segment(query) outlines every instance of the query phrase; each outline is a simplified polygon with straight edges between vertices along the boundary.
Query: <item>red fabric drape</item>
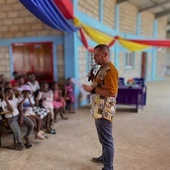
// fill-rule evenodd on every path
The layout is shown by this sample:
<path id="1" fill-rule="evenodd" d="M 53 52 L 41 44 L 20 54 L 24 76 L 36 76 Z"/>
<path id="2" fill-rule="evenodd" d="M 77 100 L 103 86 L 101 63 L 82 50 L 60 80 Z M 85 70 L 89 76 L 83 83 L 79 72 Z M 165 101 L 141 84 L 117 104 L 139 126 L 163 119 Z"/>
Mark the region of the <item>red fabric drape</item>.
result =
<path id="1" fill-rule="evenodd" d="M 73 19 L 74 16 L 73 11 L 73 5 L 71 0 L 53 0 L 54 2 L 57 6 L 66 19 Z"/>
<path id="2" fill-rule="evenodd" d="M 84 46 L 89 52 L 93 53 L 94 49 L 88 46 L 88 44 L 87 40 L 85 36 L 82 28 L 79 29 L 80 35 L 80 37 L 82 42 Z"/>
<path id="3" fill-rule="evenodd" d="M 146 45 L 154 46 L 163 47 L 170 47 L 170 40 L 140 40 L 126 39 L 126 40 L 138 43 Z"/>
<path id="4" fill-rule="evenodd" d="M 86 38 L 83 32 L 82 28 L 79 29 L 81 40 L 85 48 L 88 49 L 88 43 Z"/>
<path id="5" fill-rule="evenodd" d="M 84 46 L 89 52 L 93 53 L 94 51 L 94 49 L 88 46 L 88 44 L 87 40 L 85 36 L 82 28 L 79 29 L 80 37 L 80 38 Z M 108 45 L 108 47 L 110 47 L 114 45 L 117 39 L 118 38 L 114 38 Z"/>
<path id="6" fill-rule="evenodd" d="M 117 39 L 115 37 L 108 45 L 109 48 L 114 45 Z"/>

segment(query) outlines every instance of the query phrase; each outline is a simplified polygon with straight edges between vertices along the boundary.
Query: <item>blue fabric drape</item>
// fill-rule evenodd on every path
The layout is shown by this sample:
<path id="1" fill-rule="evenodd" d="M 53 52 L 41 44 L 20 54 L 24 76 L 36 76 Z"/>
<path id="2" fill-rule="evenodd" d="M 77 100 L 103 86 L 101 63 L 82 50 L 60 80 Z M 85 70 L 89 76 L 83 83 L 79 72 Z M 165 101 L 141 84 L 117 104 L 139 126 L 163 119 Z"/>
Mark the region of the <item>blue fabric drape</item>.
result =
<path id="1" fill-rule="evenodd" d="M 68 22 L 62 14 L 58 8 L 53 1 L 54 0 L 19 0 L 27 9 L 39 19 L 46 24 L 51 27 L 55 29 L 57 29 L 63 31 L 69 32 L 73 32 L 78 30 L 78 28 L 74 27 L 74 25 Z"/>

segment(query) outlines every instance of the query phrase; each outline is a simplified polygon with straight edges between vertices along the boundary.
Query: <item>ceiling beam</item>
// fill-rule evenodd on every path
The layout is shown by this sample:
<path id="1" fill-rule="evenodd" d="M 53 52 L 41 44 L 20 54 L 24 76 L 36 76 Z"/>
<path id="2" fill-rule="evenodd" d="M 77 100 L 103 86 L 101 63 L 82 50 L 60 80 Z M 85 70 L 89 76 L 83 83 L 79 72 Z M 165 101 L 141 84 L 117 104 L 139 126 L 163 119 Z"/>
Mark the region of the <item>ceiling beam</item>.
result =
<path id="1" fill-rule="evenodd" d="M 165 10 L 161 12 L 155 14 L 155 18 L 160 18 L 170 14 L 170 9 L 166 9 L 168 10 Z"/>
<path id="2" fill-rule="evenodd" d="M 117 4 L 124 3 L 122 2 L 127 2 L 129 0 L 117 0 Z"/>
<path id="3" fill-rule="evenodd" d="M 159 7 L 162 5 L 166 5 L 166 4 L 170 3 L 170 1 L 168 0 L 166 0 L 166 1 L 152 5 L 148 6 L 144 8 L 139 8 L 139 12 L 143 12 L 154 8 Z"/>

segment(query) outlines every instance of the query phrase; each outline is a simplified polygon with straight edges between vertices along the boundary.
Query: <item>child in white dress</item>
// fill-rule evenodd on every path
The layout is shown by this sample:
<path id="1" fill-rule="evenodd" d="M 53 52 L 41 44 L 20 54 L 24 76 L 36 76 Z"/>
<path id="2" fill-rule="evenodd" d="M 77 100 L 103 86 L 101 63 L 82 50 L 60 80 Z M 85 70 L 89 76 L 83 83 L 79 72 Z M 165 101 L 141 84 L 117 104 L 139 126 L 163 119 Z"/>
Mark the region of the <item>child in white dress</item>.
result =
<path id="1" fill-rule="evenodd" d="M 51 128 L 50 128 L 52 124 L 52 122 L 54 118 L 54 113 L 53 98 L 53 92 L 49 89 L 49 85 L 47 83 L 43 83 L 42 85 L 42 89 L 39 92 L 37 98 L 38 100 L 42 100 L 42 106 L 47 109 L 50 110 L 51 119 L 49 123 L 48 124 L 47 128 L 47 132 L 52 134 L 56 134 L 55 129 Z"/>

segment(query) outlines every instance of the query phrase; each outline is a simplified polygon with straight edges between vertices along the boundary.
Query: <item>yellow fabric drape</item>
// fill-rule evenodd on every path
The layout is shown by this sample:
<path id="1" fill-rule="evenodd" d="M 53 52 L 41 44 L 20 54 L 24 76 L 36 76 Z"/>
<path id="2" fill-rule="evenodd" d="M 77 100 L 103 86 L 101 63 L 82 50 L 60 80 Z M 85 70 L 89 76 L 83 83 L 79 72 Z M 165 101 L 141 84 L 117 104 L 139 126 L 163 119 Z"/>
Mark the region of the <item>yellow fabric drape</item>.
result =
<path id="1" fill-rule="evenodd" d="M 90 38 L 99 44 L 109 44 L 113 39 L 114 38 L 110 36 L 103 33 L 102 32 L 95 29 L 85 24 L 81 23 L 81 22 L 78 18 L 74 18 L 74 25 L 80 27 L 84 28 L 83 29 Z"/>
<path id="2" fill-rule="evenodd" d="M 74 23 L 74 24 L 76 27 L 80 27 L 82 24 L 80 20 L 76 17 L 74 17 L 74 21 L 73 19 Z"/>
<path id="3" fill-rule="evenodd" d="M 113 37 L 112 37 L 104 33 L 89 26 L 85 24 L 81 23 L 81 21 L 77 18 L 75 16 L 74 21 L 75 26 L 80 27 L 84 28 L 83 29 L 89 37 L 97 43 L 100 44 L 108 44 L 115 38 Z M 124 47 L 131 51 L 138 51 L 143 50 L 149 47 L 151 46 L 140 44 L 141 43 L 137 43 L 127 40 L 126 40 L 120 37 L 118 37 L 119 43 Z"/>
<path id="4" fill-rule="evenodd" d="M 109 44 L 113 39 L 113 37 L 111 37 L 97 30 L 92 28 L 93 27 L 86 26 L 88 25 L 83 24 L 83 26 L 82 26 L 84 30 L 89 37 L 93 40 L 99 44 Z"/>
<path id="5" fill-rule="evenodd" d="M 149 47 L 150 47 L 150 46 L 137 43 L 126 40 L 119 37 L 119 39 L 118 39 L 120 44 L 124 47 L 130 50 L 131 51 L 138 51 L 143 50 Z"/>

